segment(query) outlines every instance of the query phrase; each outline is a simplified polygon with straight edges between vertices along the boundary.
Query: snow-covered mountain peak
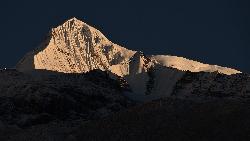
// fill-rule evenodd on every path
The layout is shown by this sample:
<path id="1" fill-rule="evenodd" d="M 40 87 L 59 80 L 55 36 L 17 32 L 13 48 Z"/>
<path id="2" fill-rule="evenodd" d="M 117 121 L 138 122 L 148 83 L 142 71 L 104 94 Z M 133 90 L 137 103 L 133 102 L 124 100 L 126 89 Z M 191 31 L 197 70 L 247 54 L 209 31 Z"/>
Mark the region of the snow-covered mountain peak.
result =
<path id="1" fill-rule="evenodd" d="M 51 34 L 54 40 L 55 39 L 62 40 L 66 42 L 71 43 L 83 40 L 86 42 L 93 42 L 93 44 L 111 44 L 111 42 L 98 30 L 93 27 L 92 27 L 84 22 L 79 20 L 75 18 L 71 18 L 63 23 L 63 24 L 58 26 L 58 27 L 52 29 Z M 74 44 L 67 44 L 70 45 L 74 47 Z M 78 44 L 76 45 L 81 45 L 79 44 Z"/>
<path id="2" fill-rule="evenodd" d="M 73 17 L 65 21 L 62 25 L 71 24 L 75 23 L 73 24 L 77 25 L 78 23 L 78 25 L 83 24 L 87 24 L 85 23 L 84 22 L 80 20 L 75 17 Z"/>
<path id="3" fill-rule="evenodd" d="M 124 75 L 128 73 L 126 70 L 127 66 L 126 62 L 132 57 L 135 52 L 124 48 L 111 42 L 98 30 L 79 20 L 74 18 L 68 20 L 64 23 L 57 27 L 52 29 L 48 37 L 38 48 L 33 51 L 29 52 L 16 66 L 19 71 L 26 72 L 32 71 L 37 69 L 68 73 L 80 73 L 89 71 L 95 69 L 105 70 L 109 70 L 119 75 Z"/>
<path id="4" fill-rule="evenodd" d="M 84 22 L 80 20 L 75 17 L 73 17 L 69 19 L 64 23 L 68 22 L 72 22 L 71 21 L 79 23 L 83 23 Z"/>
<path id="5" fill-rule="evenodd" d="M 96 69 L 104 70 L 108 70 L 120 76 L 123 76 L 131 74 L 136 74 L 144 72 L 147 72 L 148 69 L 156 64 L 166 67 L 175 68 L 179 70 L 186 71 L 198 72 L 202 71 L 211 72 L 217 71 L 226 74 L 231 74 L 240 73 L 239 71 L 232 69 L 215 65 L 203 64 L 202 63 L 190 60 L 180 57 L 164 55 L 148 56 L 148 57 L 141 52 L 133 51 L 122 47 L 109 41 L 100 31 L 76 18 L 71 18 L 60 25 L 52 29 L 44 42 L 41 43 L 39 47 L 27 54 L 16 66 L 17 70 L 24 72 L 29 72 L 35 70 L 45 70 L 68 73 L 81 73 Z"/>

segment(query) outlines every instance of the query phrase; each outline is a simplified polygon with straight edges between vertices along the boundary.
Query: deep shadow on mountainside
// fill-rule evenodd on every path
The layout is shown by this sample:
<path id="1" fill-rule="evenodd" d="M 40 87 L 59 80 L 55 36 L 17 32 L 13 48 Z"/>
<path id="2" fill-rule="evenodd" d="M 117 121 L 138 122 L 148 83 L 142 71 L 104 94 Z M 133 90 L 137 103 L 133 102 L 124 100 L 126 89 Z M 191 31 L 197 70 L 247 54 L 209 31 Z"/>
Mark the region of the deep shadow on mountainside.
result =
<path id="1" fill-rule="evenodd" d="M 250 139 L 249 131 L 250 133 L 250 108 L 249 99 L 224 99 L 220 98 L 215 100 L 211 100 L 199 102 L 182 99 L 168 98 L 164 99 L 146 103 L 131 109 L 125 112 L 121 112 L 113 116 L 108 119 L 104 119 L 99 121 L 86 123 L 85 125 L 68 135 L 73 136 L 78 140 L 89 140 L 112 141 L 123 140 L 136 141 L 140 140 L 147 141 L 157 140 L 164 141 L 168 140 L 173 141 L 198 140 L 196 141 L 226 140 L 230 141 L 241 140 L 241 141 Z"/>
<path id="2" fill-rule="evenodd" d="M 12 132 L 16 133 L 33 126 L 60 122 L 85 121 L 103 118 L 112 113 L 114 113 L 131 106 L 133 102 L 124 97 L 121 93 L 126 86 L 121 83 L 117 75 L 117 80 L 110 78 L 108 72 L 104 72 L 99 70 L 94 70 L 84 74 L 69 74 L 47 71 L 43 70 L 35 71 L 30 74 L 26 74 L 13 70 L 1 70 L 0 75 L 0 140 L 6 140 L 9 138 L 4 135 L 8 135 L 12 136 Z"/>
<path id="3" fill-rule="evenodd" d="M 249 138 L 250 125 L 250 106 L 249 102 L 250 90 L 250 78 L 248 74 L 225 75 L 216 72 L 212 73 L 204 72 L 195 73 L 191 72 L 186 72 L 176 84 L 171 95 L 160 99 L 148 102 L 139 102 L 133 101 L 123 95 L 123 92 L 130 91 L 130 87 L 123 78 L 114 75 L 109 72 L 96 70 L 81 74 L 67 74 L 41 70 L 36 71 L 32 74 L 26 74 L 13 70 L 1 70 L 0 75 L 0 140 L 36 141 L 55 140 L 57 141 L 66 140 L 152 140 L 220 140 L 224 139 L 231 140 L 244 140 Z M 146 73 L 151 77 L 148 82 L 147 90 L 154 89 L 154 69 Z M 178 71 L 176 68 L 171 71 Z"/>

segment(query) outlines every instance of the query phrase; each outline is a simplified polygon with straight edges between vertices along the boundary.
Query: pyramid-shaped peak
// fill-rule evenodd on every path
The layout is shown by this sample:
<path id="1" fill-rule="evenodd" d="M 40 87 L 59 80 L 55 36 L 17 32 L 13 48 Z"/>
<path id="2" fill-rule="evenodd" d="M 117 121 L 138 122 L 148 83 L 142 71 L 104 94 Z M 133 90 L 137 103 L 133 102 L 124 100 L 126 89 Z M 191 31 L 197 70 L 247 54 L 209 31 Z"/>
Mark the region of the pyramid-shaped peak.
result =
<path id="1" fill-rule="evenodd" d="M 127 69 L 128 67 L 126 62 L 134 55 L 134 51 L 129 50 L 113 43 L 106 38 L 99 30 L 73 17 L 62 24 L 52 29 L 44 42 L 36 49 L 27 54 L 17 65 L 17 69 L 23 72 L 27 72 L 35 70 L 47 70 L 59 72 L 70 73 L 78 73 L 87 72 L 91 70 L 97 69 L 104 70 L 110 70 L 115 73 L 122 76 L 128 73 Z"/>
<path id="2" fill-rule="evenodd" d="M 84 22 L 80 20 L 75 17 L 71 18 L 67 20 L 55 28 L 57 28 L 60 27 L 58 28 L 63 27 L 74 27 L 72 26 L 76 27 L 79 27 L 80 25 L 80 27 L 85 25 L 86 26 L 90 26 Z"/>
<path id="3" fill-rule="evenodd" d="M 84 34 L 89 37 L 93 37 L 94 39 L 95 34 L 103 38 L 108 41 L 104 35 L 97 29 L 76 18 L 77 17 L 74 17 L 67 20 L 61 24 L 51 29 L 53 30 L 49 33 L 51 33 L 52 37 L 56 37 L 56 36 L 60 38 L 61 39 L 68 40 L 70 38 L 76 40 L 78 40 L 78 38 L 76 38 L 76 34 L 82 33 L 81 36 L 85 36 L 82 34 Z"/>
<path id="4" fill-rule="evenodd" d="M 101 36 L 105 38 L 106 38 L 99 30 L 90 25 L 86 23 L 81 20 L 80 20 L 75 17 L 74 17 L 72 18 L 71 18 L 67 20 L 61 24 L 60 24 L 57 26 L 53 28 L 52 29 L 52 33 L 55 32 L 65 31 L 73 33 L 74 32 L 82 32 L 83 29 L 84 32 L 89 31 L 90 31 L 92 35 L 93 32 L 95 32 Z"/>
<path id="5" fill-rule="evenodd" d="M 82 21 L 76 18 L 77 17 L 73 17 L 69 19 L 69 21 L 71 20 L 78 21 Z"/>
<path id="6" fill-rule="evenodd" d="M 84 23 L 84 22 L 80 20 L 75 17 L 71 18 L 65 21 L 67 22 L 64 23 L 73 23 L 71 22 L 76 23 Z"/>

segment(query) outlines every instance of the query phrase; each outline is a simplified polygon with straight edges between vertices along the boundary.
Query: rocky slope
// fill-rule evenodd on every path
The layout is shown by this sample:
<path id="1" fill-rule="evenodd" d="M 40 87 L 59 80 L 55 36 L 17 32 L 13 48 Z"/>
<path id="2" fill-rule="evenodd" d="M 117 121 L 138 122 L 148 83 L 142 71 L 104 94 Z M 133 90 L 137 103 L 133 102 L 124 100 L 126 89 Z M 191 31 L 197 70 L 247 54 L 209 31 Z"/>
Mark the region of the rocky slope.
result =
<path id="1" fill-rule="evenodd" d="M 247 74 L 240 73 L 242 74 L 227 75 L 221 74 L 217 72 L 218 73 L 209 73 L 201 72 L 197 73 L 187 72 L 175 85 L 174 91 L 173 91 L 172 95 L 185 98 L 190 98 L 201 97 L 205 98 L 218 97 L 236 97 L 249 98 L 250 94 L 250 76 Z"/>
<path id="2" fill-rule="evenodd" d="M 230 141 L 241 140 L 249 140 L 250 109 L 249 98 L 239 99 L 220 98 L 211 100 L 195 101 L 185 99 L 167 98 L 147 103 L 131 108 L 128 110 L 119 112 L 104 119 L 90 121 L 88 122 L 76 122 L 77 126 L 74 127 L 66 122 L 49 124 L 37 125 L 30 128 L 24 129 L 8 137 L 10 141 L 45 141 L 49 140 L 60 141 L 80 141 L 85 140 L 106 141 L 129 140 L 133 141 L 144 140 L 156 140 L 163 141 L 167 140 L 176 141 L 190 140 L 195 141 L 210 141 L 212 140 L 217 141 L 226 140 Z"/>
<path id="3" fill-rule="evenodd" d="M 126 98 L 122 95 L 122 89 L 120 86 L 120 82 L 109 78 L 108 73 L 97 70 L 93 70 L 86 74 L 62 74 L 62 73 L 47 75 L 40 77 L 36 77 L 18 72 L 13 70 L 0 71 L 0 120 L 6 124 L 15 125 L 19 127 L 27 127 L 39 124 L 45 124 L 54 121 L 69 121 L 79 119 L 84 120 L 97 119 L 126 108 L 131 104 L 131 101 Z"/>
<path id="4" fill-rule="evenodd" d="M 69 136 L 73 137 L 77 140 L 87 140 L 106 141 L 127 140 L 134 141 L 143 140 L 148 141 L 153 140 L 164 141 L 168 140 L 173 141 L 181 141 L 185 140 L 198 141 L 218 141 L 225 140 L 229 141 L 242 140 L 249 140 L 250 138 L 249 134 L 250 128 L 249 129 L 250 119 L 250 108 L 249 99 L 243 99 L 239 100 L 235 99 L 220 99 L 209 101 L 210 100 L 200 102 L 181 99 L 166 98 L 168 99 L 159 100 L 144 104 L 131 109 L 129 111 L 121 112 L 107 119 L 105 119 L 95 122 L 90 122 L 82 126 Z"/>

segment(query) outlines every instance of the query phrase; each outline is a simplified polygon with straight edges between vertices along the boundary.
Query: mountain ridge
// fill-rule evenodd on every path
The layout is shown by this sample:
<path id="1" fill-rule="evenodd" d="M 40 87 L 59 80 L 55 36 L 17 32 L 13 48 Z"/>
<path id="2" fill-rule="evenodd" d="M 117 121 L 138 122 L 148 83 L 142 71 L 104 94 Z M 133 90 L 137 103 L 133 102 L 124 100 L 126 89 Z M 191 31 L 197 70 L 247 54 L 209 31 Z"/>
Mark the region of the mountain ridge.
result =
<path id="1" fill-rule="evenodd" d="M 120 76 L 124 76 L 129 75 L 129 64 L 130 60 L 137 51 L 130 50 L 113 43 L 109 40 L 98 30 L 82 21 L 77 19 L 78 18 L 73 17 L 57 27 L 52 29 L 46 40 L 40 44 L 40 46 L 34 50 L 26 54 L 23 58 L 16 66 L 17 70 L 23 72 L 27 72 L 32 71 L 36 69 L 41 69 L 61 72 L 68 73 L 78 73 L 87 72 L 94 69 L 109 70 L 114 73 Z M 215 65 L 204 64 L 196 61 L 191 60 L 181 57 L 166 55 L 152 55 L 148 57 L 148 58 L 166 67 L 171 67 L 176 68 L 180 70 L 196 72 L 204 71 L 211 72 L 218 71 L 218 72 L 230 75 L 231 74 L 242 73 L 234 69 L 219 66 Z M 192 67 L 186 65 L 188 65 L 194 66 Z"/>

